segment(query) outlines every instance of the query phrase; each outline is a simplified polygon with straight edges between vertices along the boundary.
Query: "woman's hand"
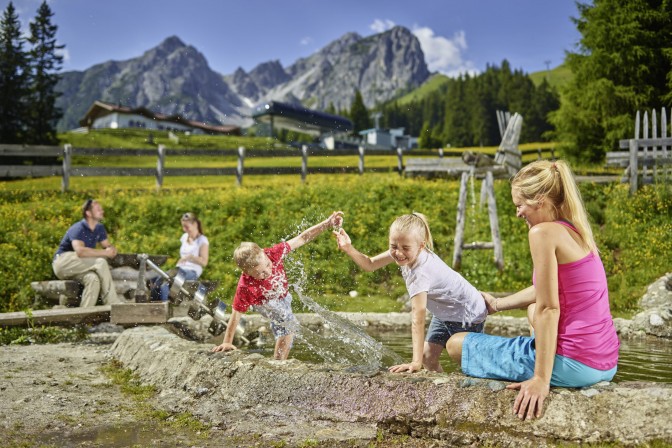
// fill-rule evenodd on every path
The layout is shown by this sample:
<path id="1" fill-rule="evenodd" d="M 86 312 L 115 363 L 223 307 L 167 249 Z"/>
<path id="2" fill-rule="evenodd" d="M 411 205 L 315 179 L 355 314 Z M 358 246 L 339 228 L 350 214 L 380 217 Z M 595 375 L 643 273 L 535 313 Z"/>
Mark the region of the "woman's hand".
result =
<path id="1" fill-rule="evenodd" d="M 520 383 L 516 383 L 506 386 L 507 389 L 520 390 L 514 402 L 513 413 L 518 415 L 519 418 L 524 420 L 541 417 L 542 413 L 543 405 L 545 398 L 550 394 L 550 388 L 549 383 L 534 375 L 531 379 Z"/>
<path id="2" fill-rule="evenodd" d="M 490 294 L 481 291 L 481 294 L 484 299 L 488 313 L 489 314 L 493 314 L 499 311 L 497 307 L 496 298 Z"/>
<path id="3" fill-rule="evenodd" d="M 344 251 L 351 246 L 352 242 L 349 236 L 345 231 L 345 230 L 341 228 L 337 231 L 333 231 L 333 233 L 336 237 L 338 249 Z"/>
<path id="4" fill-rule="evenodd" d="M 237 350 L 237 347 L 230 343 L 225 342 L 218 346 L 216 346 L 210 351 L 215 352 L 225 352 L 230 351 Z"/>
<path id="5" fill-rule="evenodd" d="M 413 373 L 422 370 L 422 363 L 412 362 L 411 363 L 391 366 L 388 370 L 393 373 L 401 373 L 406 372 Z"/>

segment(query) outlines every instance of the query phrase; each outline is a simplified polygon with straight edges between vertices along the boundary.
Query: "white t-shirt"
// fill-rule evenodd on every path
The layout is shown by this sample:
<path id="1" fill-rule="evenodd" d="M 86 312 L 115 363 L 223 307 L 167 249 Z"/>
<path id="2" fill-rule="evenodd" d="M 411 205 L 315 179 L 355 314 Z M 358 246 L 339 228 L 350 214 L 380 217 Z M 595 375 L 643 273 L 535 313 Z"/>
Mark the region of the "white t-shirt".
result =
<path id="1" fill-rule="evenodd" d="M 180 252 L 180 257 L 183 258 L 188 255 L 199 256 L 201 246 L 209 244 L 208 238 L 203 235 L 199 235 L 195 240 L 190 243 L 188 241 L 188 234 L 184 233 L 180 239 L 181 243 Z M 200 278 L 203 268 L 201 265 L 188 261 L 186 262 L 178 262 L 177 266 L 187 270 L 195 271 Z"/>
<path id="2" fill-rule="evenodd" d="M 488 315 L 485 302 L 479 291 L 458 273 L 452 269 L 439 257 L 435 254 L 426 250 L 422 250 L 413 267 L 404 266 L 400 267 L 402 275 L 406 283 L 408 293 L 411 298 L 422 292 L 427 292 L 427 309 L 440 320 L 467 324 L 482 323 Z"/>

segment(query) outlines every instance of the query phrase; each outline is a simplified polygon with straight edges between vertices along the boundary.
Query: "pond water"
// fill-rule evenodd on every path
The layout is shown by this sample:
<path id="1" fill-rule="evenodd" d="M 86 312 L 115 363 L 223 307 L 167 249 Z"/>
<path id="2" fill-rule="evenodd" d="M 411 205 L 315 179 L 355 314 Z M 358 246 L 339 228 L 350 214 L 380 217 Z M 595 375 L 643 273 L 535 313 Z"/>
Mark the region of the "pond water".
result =
<path id="1" fill-rule="evenodd" d="M 622 340 L 620 349 L 618 371 L 613 382 L 632 381 L 644 381 L 672 383 L 672 342 L 660 339 L 650 338 L 651 339 Z M 412 351 L 410 331 L 399 331 L 395 332 L 369 332 L 370 336 L 381 342 L 384 347 L 391 350 L 400 356 L 405 362 L 409 362 L 412 357 Z M 303 361 L 318 363 L 324 361 L 321 357 L 307 346 L 298 340 L 289 356 Z M 445 372 L 453 372 L 458 370 L 456 365 L 450 359 L 445 351 L 441 357 L 441 364 Z M 253 350 L 272 357 L 272 345 L 258 350 Z M 329 334 L 323 334 L 325 340 L 329 340 Z"/>

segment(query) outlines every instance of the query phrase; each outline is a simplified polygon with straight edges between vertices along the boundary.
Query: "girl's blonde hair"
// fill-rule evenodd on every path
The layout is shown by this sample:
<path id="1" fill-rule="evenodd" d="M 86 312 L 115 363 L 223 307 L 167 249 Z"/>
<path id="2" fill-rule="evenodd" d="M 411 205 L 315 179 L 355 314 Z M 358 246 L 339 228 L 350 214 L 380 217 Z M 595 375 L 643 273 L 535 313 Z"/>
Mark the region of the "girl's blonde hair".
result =
<path id="1" fill-rule="evenodd" d="M 553 220 L 566 220 L 575 226 L 586 248 L 595 253 L 598 251 L 582 198 L 572 172 L 567 163 L 561 160 L 552 161 L 540 160 L 529 164 L 522 168 L 511 180 L 512 189 L 515 189 L 527 205 L 535 206 L 547 200 L 552 206 Z"/>
<path id="2" fill-rule="evenodd" d="M 413 213 L 400 216 L 390 225 L 390 232 L 414 233 L 420 237 L 424 242 L 427 249 L 433 252 L 433 241 L 428 222 L 426 216 L 421 213 L 413 212 Z"/>
<path id="3" fill-rule="evenodd" d="M 244 271 L 247 271 L 259 265 L 260 259 L 263 254 L 263 250 L 256 243 L 250 242 L 242 242 L 234 251 L 233 256 L 234 260 L 239 268 L 240 268 Z"/>

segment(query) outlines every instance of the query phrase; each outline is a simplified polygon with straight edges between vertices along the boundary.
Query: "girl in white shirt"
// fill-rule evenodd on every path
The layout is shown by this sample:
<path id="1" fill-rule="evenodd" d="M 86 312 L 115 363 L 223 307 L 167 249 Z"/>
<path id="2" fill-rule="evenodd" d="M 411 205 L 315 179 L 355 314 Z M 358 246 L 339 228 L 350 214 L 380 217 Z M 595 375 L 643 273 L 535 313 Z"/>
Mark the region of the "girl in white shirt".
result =
<path id="1" fill-rule="evenodd" d="M 482 332 L 487 311 L 484 299 L 477 289 L 451 268 L 433 252 L 433 241 L 426 217 L 419 212 L 398 217 L 391 225 L 389 235 L 389 250 L 372 258 L 363 254 L 353 247 L 350 238 L 342 228 L 335 233 L 339 249 L 349 255 L 358 266 L 366 271 L 374 271 L 394 262 L 399 266 L 407 287 L 412 306 L 412 332 L 413 358 L 411 363 L 392 366 L 388 369 L 394 373 L 419 371 L 423 367 L 428 370 L 442 372 L 439 358 L 452 334 L 460 332 Z M 427 309 L 433 314 L 425 342 L 425 321 Z"/>

